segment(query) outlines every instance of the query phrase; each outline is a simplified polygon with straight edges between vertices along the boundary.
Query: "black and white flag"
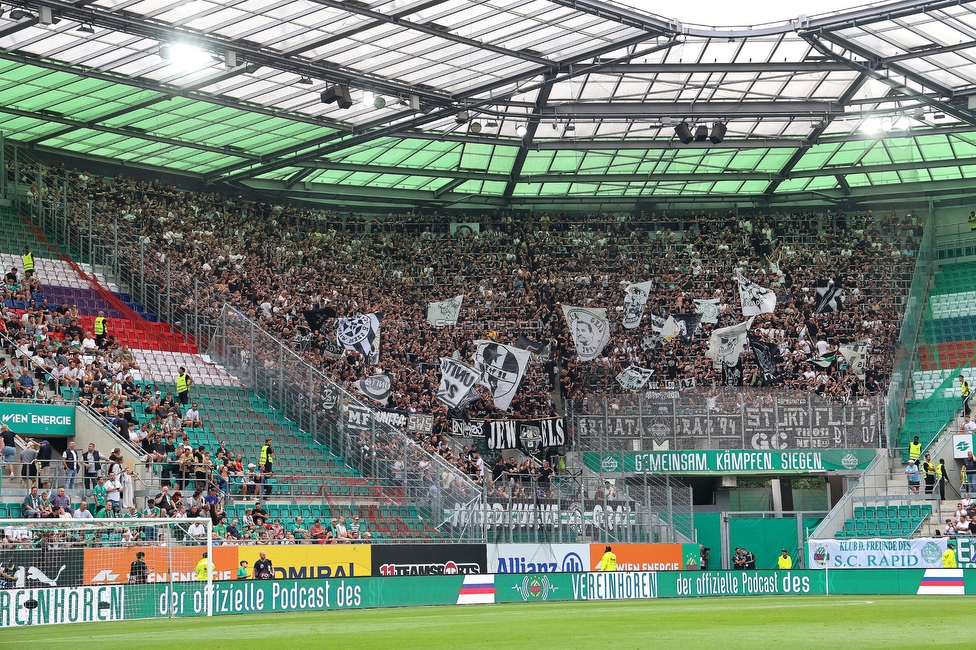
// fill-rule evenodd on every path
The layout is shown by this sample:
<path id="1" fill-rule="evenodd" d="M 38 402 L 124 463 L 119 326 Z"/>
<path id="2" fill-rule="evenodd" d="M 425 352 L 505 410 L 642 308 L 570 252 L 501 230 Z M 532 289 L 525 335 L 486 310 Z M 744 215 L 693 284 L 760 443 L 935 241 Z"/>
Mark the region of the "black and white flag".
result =
<path id="1" fill-rule="evenodd" d="M 428 303 L 427 321 L 434 327 L 452 326 L 456 325 L 460 312 L 464 296 L 460 295 L 450 299 L 438 302 L 432 302 Z"/>
<path id="2" fill-rule="evenodd" d="M 647 300 L 652 286 L 651 282 L 629 284 L 624 291 L 624 313 L 622 324 L 624 328 L 631 329 L 638 327 L 641 322 Z"/>
<path id="3" fill-rule="evenodd" d="M 320 346 L 321 354 L 327 358 L 334 359 L 342 358 L 344 349 L 342 345 L 335 339 L 331 337 L 325 337 L 322 341 Z"/>
<path id="4" fill-rule="evenodd" d="M 738 364 L 740 355 L 747 337 L 748 330 L 754 320 L 750 317 L 750 320 L 727 327 L 714 330 L 711 335 L 708 348 L 705 354 L 706 358 L 712 360 L 714 369 L 720 370 L 723 364 L 734 366 Z"/>
<path id="5" fill-rule="evenodd" d="M 508 410 L 527 368 L 531 352 L 491 341 L 480 340 L 475 342 L 474 366 L 479 372 L 480 380 L 491 392 L 495 406 L 502 411 Z"/>
<path id="6" fill-rule="evenodd" d="M 743 386 L 743 373 L 741 359 L 734 364 L 724 363 L 722 365 L 722 385 L 727 386 Z"/>
<path id="7" fill-rule="evenodd" d="M 336 339 L 345 349 L 358 351 L 366 360 L 370 360 L 375 350 L 379 350 L 380 320 L 380 315 L 375 313 L 358 315 L 351 318 L 341 318 L 337 320 L 336 329 Z"/>
<path id="8" fill-rule="evenodd" d="M 551 351 L 549 343 L 535 342 L 521 334 L 514 344 L 514 347 L 529 351 L 533 356 L 533 361 L 547 361 L 550 359 Z"/>
<path id="9" fill-rule="evenodd" d="M 616 380 L 621 386 L 623 390 L 629 390 L 634 391 L 639 390 L 645 386 L 653 374 L 654 370 L 639 367 L 635 365 L 631 365 L 616 376 Z"/>
<path id="10" fill-rule="evenodd" d="M 610 328 L 605 309 L 577 307 L 566 305 L 561 305 L 569 329 L 575 344 L 578 358 L 582 361 L 591 361 L 600 355 L 609 338 Z"/>
<path id="11" fill-rule="evenodd" d="M 696 309 L 696 313 L 702 315 L 701 323 L 714 324 L 718 322 L 720 303 L 720 299 L 694 299 Z"/>
<path id="12" fill-rule="evenodd" d="M 767 313 L 773 313 L 776 303 L 776 294 L 770 289 L 761 286 L 745 277 L 737 268 L 736 273 L 739 290 L 743 316 L 750 317 Z"/>
<path id="13" fill-rule="evenodd" d="M 865 377 L 866 357 L 868 346 L 866 341 L 860 340 L 848 346 L 842 346 L 838 349 L 848 364 L 848 370 L 862 381 Z"/>
<path id="14" fill-rule="evenodd" d="M 831 312 L 840 310 L 843 305 L 843 288 L 836 283 L 834 279 L 828 279 L 824 285 L 816 287 L 817 299 L 815 306 L 815 313 Z"/>
<path id="15" fill-rule="evenodd" d="M 656 350 L 660 345 L 660 339 L 659 335 L 655 334 L 653 335 L 645 336 L 641 342 L 641 346 L 642 350 L 648 352 Z"/>
<path id="16" fill-rule="evenodd" d="M 442 377 L 435 396 L 439 400 L 451 408 L 462 411 L 466 405 L 480 397 L 474 387 L 480 376 L 479 370 L 467 364 L 452 358 L 442 357 L 440 363 Z"/>
<path id="17" fill-rule="evenodd" d="M 701 314 L 679 314 L 674 317 L 677 322 L 678 328 L 678 335 L 684 343 L 691 343 L 699 328 L 701 321 Z"/>
<path id="18" fill-rule="evenodd" d="M 393 384 L 394 376 L 389 374 L 382 374 L 365 378 L 358 381 L 355 385 L 356 389 L 362 394 L 369 398 L 386 406 Z"/>
<path id="19" fill-rule="evenodd" d="M 325 324 L 328 320 L 336 317 L 336 310 L 330 307 L 323 307 L 318 309 L 305 311 L 303 313 L 309 328 L 313 333 L 318 332 Z"/>
<path id="20" fill-rule="evenodd" d="M 780 380 L 780 378 L 776 370 L 776 358 L 779 353 L 779 346 L 776 344 L 758 340 L 752 340 L 750 337 L 750 347 L 753 352 L 756 364 L 762 376 L 764 383 L 773 383 Z"/>
<path id="21" fill-rule="evenodd" d="M 827 369 L 831 367 L 836 360 L 836 353 L 831 353 L 830 355 L 822 357 L 815 357 L 808 359 L 808 362 L 822 369 Z"/>

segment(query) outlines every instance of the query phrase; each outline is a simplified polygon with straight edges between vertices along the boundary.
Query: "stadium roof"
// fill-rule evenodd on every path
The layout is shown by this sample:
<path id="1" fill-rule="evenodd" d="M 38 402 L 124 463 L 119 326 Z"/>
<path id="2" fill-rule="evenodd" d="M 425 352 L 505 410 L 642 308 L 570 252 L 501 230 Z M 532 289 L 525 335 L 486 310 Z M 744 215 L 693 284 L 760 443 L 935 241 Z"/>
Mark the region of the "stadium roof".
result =
<path id="1" fill-rule="evenodd" d="M 594 205 L 631 207 L 693 201 L 765 204 L 798 201 L 969 195 L 976 170 L 976 79 L 976 4 L 945 0 L 885 2 L 818 16 L 798 16 L 770 23 L 738 11 L 753 27 L 708 27 L 710 13 L 685 6 L 685 22 L 648 13 L 639 0 L 75 0 L 3 0 L 0 21 L 0 132 L 35 149 L 182 175 L 197 181 L 253 188 L 292 199 L 382 205 Z M 727 128 L 720 142 L 681 143 L 674 129 L 685 121 L 693 134 L 718 122 Z M 322 93 L 348 87 L 352 106 L 323 103 Z"/>

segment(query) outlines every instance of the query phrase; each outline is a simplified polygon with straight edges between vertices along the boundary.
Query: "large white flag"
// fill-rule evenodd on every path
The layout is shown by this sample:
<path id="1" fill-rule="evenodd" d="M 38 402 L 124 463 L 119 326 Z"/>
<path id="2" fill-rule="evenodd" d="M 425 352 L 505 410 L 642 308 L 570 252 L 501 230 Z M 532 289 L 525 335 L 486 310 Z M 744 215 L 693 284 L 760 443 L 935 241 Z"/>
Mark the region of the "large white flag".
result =
<path id="1" fill-rule="evenodd" d="M 434 327 L 452 326 L 456 325 L 460 312 L 462 303 L 464 296 L 460 295 L 450 299 L 438 302 L 432 302 L 428 303 L 428 308 L 427 321 Z"/>
<path id="2" fill-rule="evenodd" d="M 391 392 L 394 380 L 394 376 L 389 374 L 381 374 L 372 376 L 362 379 L 355 383 L 355 387 L 360 393 L 373 400 L 386 406 Z"/>
<path id="3" fill-rule="evenodd" d="M 351 318 L 338 318 L 336 325 L 336 339 L 345 349 L 358 351 L 368 362 L 376 363 L 370 359 L 378 357 L 380 330 L 380 314 L 368 314 L 358 315 Z"/>
<path id="4" fill-rule="evenodd" d="M 475 342 L 474 366 L 479 372 L 480 380 L 491 392 L 495 406 L 504 411 L 508 409 L 524 375 L 531 356 L 529 351 L 491 341 L 480 340 Z"/>
<path id="5" fill-rule="evenodd" d="M 653 283 L 649 282 L 629 284 L 625 289 L 624 302 L 624 314 L 622 322 L 623 327 L 629 329 L 635 328 L 640 324 L 652 284 Z"/>
<path id="6" fill-rule="evenodd" d="M 645 386 L 655 371 L 653 370 L 632 365 L 617 375 L 616 380 L 624 390 L 639 390 Z"/>
<path id="7" fill-rule="evenodd" d="M 739 289 L 743 316 L 748 317 L 774 312 L 776 303 L 776 295 L 771 289 L 765 288 L 748 279 L 737 268 L 736 273 Z"/>
<path id="8" fill-rule="evenodd" d="M 712 333 L 705 356 L 713 362 L 713 367 L 717 370 L 721 369 L 723 364 L 734 366 L 738 364 L 740 354 L 747 337 L 748 330 L 754 320 L 750 318 L 750 320 L 727 327 L 716 329 Z"/>
<path id="9" fill-rule="evenodd" d="M 599 356 L 608 340 L 610 332 L 609 323 L 605 309 L 599 308 L 587 308 L 562 305 L 562 309 L 574 341 L 579 359 L 583 361 L 589 361 Z"/>
<path id="10" fill-rule="evenodd" d="M 860 340 L 848 346 L 840 346 L 839 350 L 848 364 L 849 371 L 863 381 L 865 377 L 866 355 L 868 346 L 866 340 Z"/>
<path id="11" fill-rule="evenodd" d="M 681 328 L 678 321 L 673 316 L 669 316 L 662 327 L 660 334 L 660 337 L 670 342 L 681 333 Z"/>
<path id="12" fill-rule="evenodd" d="M 695 299 L 695 312 L 702 315 L 701 323 L 714 324 L 718 322 L 719 309 L 720 305 L 720 299 Z"/>
<path id="13" fill-rule="evenodd" d="M 478 398 L 478 394 L 474 387 L 480 376 L 479 372 L 476 368 L 455 359 L 443 357 L 440 360 L 442 377 L 435 396 L 439 400 L 454 409 L 459 409 Z"/>

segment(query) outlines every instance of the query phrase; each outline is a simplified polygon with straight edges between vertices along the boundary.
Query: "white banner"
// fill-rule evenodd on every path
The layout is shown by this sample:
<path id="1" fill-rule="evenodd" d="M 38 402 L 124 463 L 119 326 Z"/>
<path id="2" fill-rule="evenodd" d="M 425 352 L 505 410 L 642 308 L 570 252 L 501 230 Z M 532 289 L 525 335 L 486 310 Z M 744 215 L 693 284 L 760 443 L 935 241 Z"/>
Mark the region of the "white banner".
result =
<path id="1" fill-rule="evenodd" d="M 867 342 L 862 340 L 855 343 L 850 346 L 840 346 L 840 352 L 848 363 L 848 371 L 862 380 L 865 378 L 865 373 L 867 346 Z"/>
<path id="2" fill-rule="evenodd" d="M 591 361 L 600 355 L 611 334 L 605 308 L 587 308 L 562 305 L 562 309 L 575 345 L 578 357 L 582 361 Z"/>
<path id="3" fill-rule="evenodd" d="M 622 322 L 623 327 L 629 329 L 635 328 L 640 324 L 648 297 L 652 286 L 651 282 L 629 284 L 625 289 L 624 304 L 624 314 Z"/>
<path id="4" fill-rule="evenodd" d="M 773 313 L 776 303 L 776 294 L 770 289 L 763 287 L 748 279 L 737 268 L 736 272 L 743 316 L 749 317 L 767 313 Z"/>
<path id="5" fill-rule="evenodd" d="M 498 574 L 507 573 L 544 573 L 567 572 L 586 572 L 590 559 L 590 548 L 588 544 L 489 544 L 487 548 L 488 554 L 488 567 L 490 572 Z"/>
<path id="6" fill-rule="evenodd" d="M 920 538 L 910 539 L 861 538 L 842 540 L 808 540 L 808 566 L 812 569 L 833 569 L 875 568 L 881 569 L 902 568 L 942 568 L 942 554 L 947 550 L 947 538 Z"/>
<path id="7" fill-rule="evenodd" d="M 428 307 L 427 320 L 430 325 L 434 327 L 455 326 L 459 316 L 464 296 L 460 295 L 450 299 L 438 302 L 429 302 Z"/>

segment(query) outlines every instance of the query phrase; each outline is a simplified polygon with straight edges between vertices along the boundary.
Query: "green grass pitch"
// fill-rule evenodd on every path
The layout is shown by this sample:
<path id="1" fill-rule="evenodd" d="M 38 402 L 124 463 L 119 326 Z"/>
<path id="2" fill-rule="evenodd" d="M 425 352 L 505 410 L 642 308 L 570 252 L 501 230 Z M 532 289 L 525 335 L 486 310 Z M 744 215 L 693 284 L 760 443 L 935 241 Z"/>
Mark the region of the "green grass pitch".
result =
<path id="1" fill-rule="evenodd" d="M 971 617 L 973 601 L 965 597 L 899 596 L 755 597 L 680 599 L 637 601 L 454 606 L 215 617 L 208 619 L 149 620 L 99 624 L 76 624 L 0 630 L 0 647 L 37 650 L 45 648 L 165 648 L 206 649 L 281 648 L 289 650 L 338 647 L 362 649 L 444 648 L 534 650 L 611 648 L 615 650 L 659 648 L 781 649 L 904 648 L 955 647 L 959 627 Z"/>

